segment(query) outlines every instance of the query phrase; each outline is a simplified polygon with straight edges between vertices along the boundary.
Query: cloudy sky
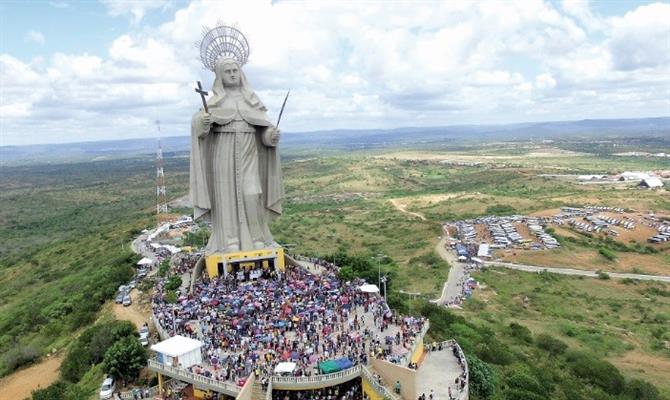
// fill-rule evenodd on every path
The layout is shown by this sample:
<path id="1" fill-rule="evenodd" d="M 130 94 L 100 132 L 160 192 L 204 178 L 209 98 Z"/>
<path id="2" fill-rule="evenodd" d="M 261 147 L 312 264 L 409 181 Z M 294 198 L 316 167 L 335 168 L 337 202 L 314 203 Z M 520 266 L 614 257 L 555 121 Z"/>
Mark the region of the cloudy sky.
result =
<path id="1" fill-rule="evenodd" d="M 188 135 L 191 114 L 202 104 L 192 85 L 198 79 L 209 89 L 214 75 L 202 67 L 194 43 L 201 38 L 202 25 L 214 26 L 219 19 L 242 30 L 250 41 L 251 57 L 244 69 L 249 80 L 275 119 L 287 89 L 292 90 L 280 127 L 286 132 L 344 128 L 382 128 L 583 119 L 661 116 L 670 115 L 670 4 L 666 2 L 628 1 L 436 1 L 432 2 L 314 1 L 136 1 L 120 0 L 84 1 L 0 1 L 0 145 L 85 141 L 156 136 L 155 120 L 161 120 L 162 135 Z"/>

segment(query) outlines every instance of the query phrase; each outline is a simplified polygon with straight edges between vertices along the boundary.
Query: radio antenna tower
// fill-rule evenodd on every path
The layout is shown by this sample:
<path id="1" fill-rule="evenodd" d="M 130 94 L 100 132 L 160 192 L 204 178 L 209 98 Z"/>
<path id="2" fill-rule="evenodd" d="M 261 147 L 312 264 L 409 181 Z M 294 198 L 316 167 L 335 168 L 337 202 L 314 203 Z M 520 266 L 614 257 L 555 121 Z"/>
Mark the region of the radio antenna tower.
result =
<path id="1" fill-rule="evenodd" d="M 164 171 L 164 166 L 161 142 L 160 141 L 160 120 L 155 121 L 157 127 L 158 139 L 158 146 L 156 156 L 156 208 L 157 226 L 160 226 L 167 218 L 168 209 L 167 202 Z"/>

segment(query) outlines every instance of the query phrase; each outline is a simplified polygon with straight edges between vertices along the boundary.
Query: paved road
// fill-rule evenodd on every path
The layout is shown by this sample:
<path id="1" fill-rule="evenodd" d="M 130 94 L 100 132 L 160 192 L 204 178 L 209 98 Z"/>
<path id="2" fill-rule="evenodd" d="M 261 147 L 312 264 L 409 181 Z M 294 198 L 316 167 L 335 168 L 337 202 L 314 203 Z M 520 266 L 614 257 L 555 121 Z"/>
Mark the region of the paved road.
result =
<path id="1" fill-rule="evenodd" d="M 545 270 L 552 273 L 568 275 L 594 277 L 598 277 L 598 273 L 595 271 L 574 269 L 572 268 L 561 268 L 537 266 L 490 261 L 492 262 L 484 262 L 485 265 L 493 267 L 501 267 L 523 271 L 530 272 L 540 272 Z M 657 281 L 670 283 L 670 276 L 661 276 L 637 274 L 623 273 L 607 272 L 608 275 L 613 278 L 622 279 L 628 278 L 629 279 L 642 280 Z"/>
<path id="2" fill-rule="evenodd" d="M 448 279 L 445 283 L 440 298 L 436 300 L 432 300 L 433 303 L 440 304 L 445 304 L 452 301 L 461 294 L 460 286 L 466 275 L 463 263 L 458 262 L 454 253 L 446 249 L 447 237 L 443 237 L 437 244 L 435 248 L 436 253 L 443 259 L 450 264 L 451 267 L 449 271 Z"/>

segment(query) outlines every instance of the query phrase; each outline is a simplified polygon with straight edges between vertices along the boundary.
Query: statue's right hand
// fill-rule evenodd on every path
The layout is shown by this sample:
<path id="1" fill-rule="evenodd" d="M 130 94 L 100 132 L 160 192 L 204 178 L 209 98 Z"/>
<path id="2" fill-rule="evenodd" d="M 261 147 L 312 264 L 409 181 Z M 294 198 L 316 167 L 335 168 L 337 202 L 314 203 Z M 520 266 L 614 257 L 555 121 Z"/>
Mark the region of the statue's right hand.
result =
<path id="1" fill-rule="evenodd" d="M 209 127 L 213 122 L 213 120 L 211 114 L 207 113 L 205 113 L 202 117 L 202 122 L 204 126 Z"/>

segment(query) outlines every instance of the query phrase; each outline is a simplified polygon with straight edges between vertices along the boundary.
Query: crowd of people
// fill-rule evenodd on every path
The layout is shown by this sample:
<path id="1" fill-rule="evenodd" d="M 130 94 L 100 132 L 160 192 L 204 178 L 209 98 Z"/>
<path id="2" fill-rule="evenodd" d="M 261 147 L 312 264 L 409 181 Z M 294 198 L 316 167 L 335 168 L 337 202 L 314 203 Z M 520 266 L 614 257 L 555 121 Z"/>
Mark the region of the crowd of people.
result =
<path id="1" fill-rule="evenodd" d="M 285 272 L 266 270 L 246 271 L 241 281 L 236 273 L 213 279 L 204 278 L 194 283 L 193 294 L 182 294 L 174 305 L 167 302 L 164 282 L 159 282 L 153 300 L 153 312 L 159 324 L 171 335 L 177 334 L 194 338 L 203 342 L 203 355 L 204 365 L 191 367 L 190 371 L 218 380 L 239 383 L 253 373 L 265 386 L 279 361 L 290 361 L 296 364 L 293 376 L 309 376 L 322 373 L 318 364 L 327 360 L 346 358 L 354 365 L 368 363 L 371 356 L 398 363 L 411 348 L 425 321 L 423 318 L 405 317 L 393 314 L 381 296 L 360 291 L 363 281 L 341 282 L 336 275 L 337 269 L 332 263 L 319 263 L 319 274 L 313 274 L 300 267 L 288 267 Z"/>
<path id="2" fill-rule="evenodd" d="M 327 388 L 310 390 L 273 390 L 273 398 L 281 400 L 354 400 L 367 399 L 362 390 L 362 383 L 360 378 Z"/>

